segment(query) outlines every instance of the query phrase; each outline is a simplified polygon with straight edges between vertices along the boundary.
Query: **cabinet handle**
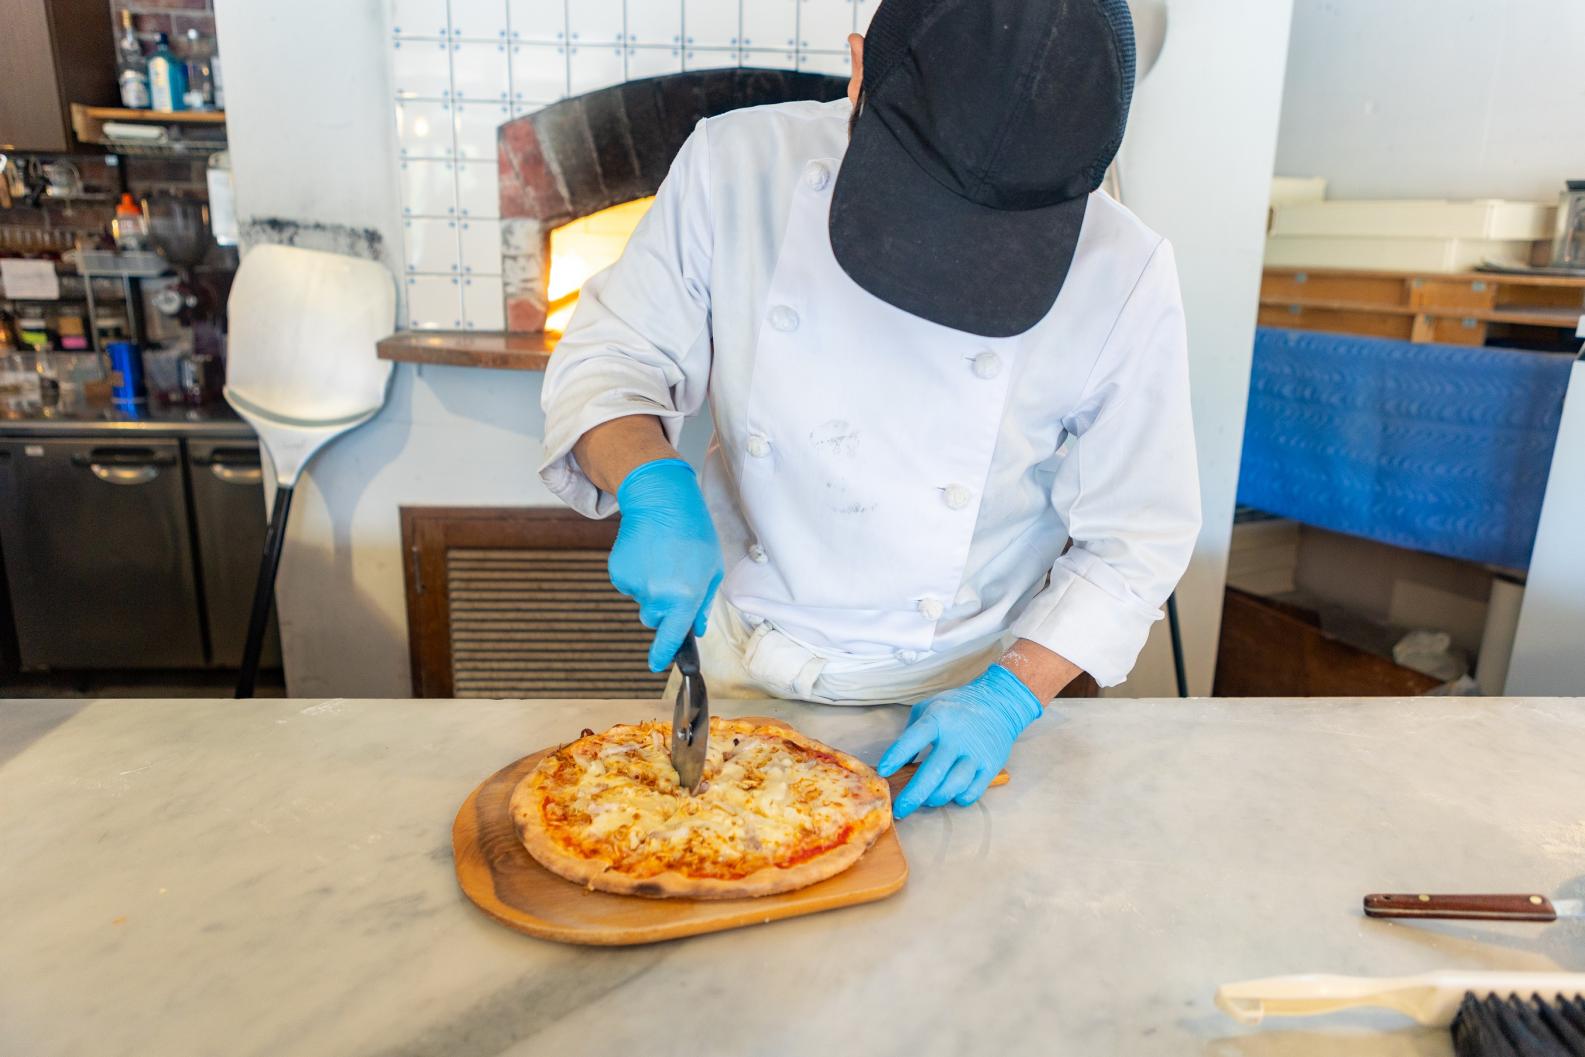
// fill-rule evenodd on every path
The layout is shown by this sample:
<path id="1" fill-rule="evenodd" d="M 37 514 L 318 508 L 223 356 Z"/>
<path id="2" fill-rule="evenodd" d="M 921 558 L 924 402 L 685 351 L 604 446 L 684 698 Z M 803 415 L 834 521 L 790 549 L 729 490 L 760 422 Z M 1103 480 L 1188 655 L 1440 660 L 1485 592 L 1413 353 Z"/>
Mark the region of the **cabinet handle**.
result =
<path id="1" fill-rule="evenodd" d="M 152 466 L 159 467 L 176 465 L 177 459 L 174 454 L 161 453 L 145 448 L 96 448 L 85 453 L 81 452 L 72 455 L 71 460 L 74 465 L 86 467 L 92 464 L 127 466 Z"/>
<path id="2" fill-rule="evenodd" d="M 221 481 L 229 484 L 244 485 L 257 485 L 262 483 L 263 477 L 262 466 L 242 466 L 227 464 L 219 462 L 211 462 L 209 468 L 212 474 Z"/>
<path id="3" fill-rule="evenodd" d="M 174 465 L 176 460 L 174 455 L 156 453 L 147 449 L 97 449 L 87 453 L 72 454 L 71 463 L 89 469 L 98 480 L 117 485 L 139 485 L 151 482 L 158 477 L 163 466 Z"/>
<path id="4" fill-rule="evenodd" d="M 262 483 L 263 476 L 260 452 L 257 447 L 218 447 L 208 451 L 196 451 L 190 454 L 189 461 L 195 466 L 207 466 L 218 480 L 231 484 L 250 486 Z"/>
<path id="5" fill-rule="evenodd" d="M 109 465 L 95 462 L 88 464 L 88 468 L 99 480 L 116 485 L 142 485 L 153 481 L 160 475 L 160 470 L 157 466 L 149 464 L 135 465 Z"/>
<path id="6" fill-rule="evenodd" d="M 71 456 L 71 465 L 87 467 L 88 472 L 109 485 L 146 485 L 160 475 L 160 467 L 176 465 L 176 456 L 153 451 L 148 448 L 95 448 L 89 452 L 78 452 Z"/>

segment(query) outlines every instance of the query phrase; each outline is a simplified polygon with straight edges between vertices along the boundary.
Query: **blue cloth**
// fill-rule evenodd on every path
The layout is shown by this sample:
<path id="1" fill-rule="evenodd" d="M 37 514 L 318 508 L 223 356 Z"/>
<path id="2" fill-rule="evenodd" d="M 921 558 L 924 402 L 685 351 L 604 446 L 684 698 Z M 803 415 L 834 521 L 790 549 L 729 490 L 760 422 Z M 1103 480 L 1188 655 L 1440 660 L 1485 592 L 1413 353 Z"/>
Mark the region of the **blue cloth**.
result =
<path id="1" fill-rule="evenodd" d="M 1528 567 L 1572 356 L 1498 348 L 1421 344 L 1351 335 L 1261 327 L 1256 338 L 1238 496 L 1239 503 L 1305 523 L 1413 549 L 1516 568 Z"/>

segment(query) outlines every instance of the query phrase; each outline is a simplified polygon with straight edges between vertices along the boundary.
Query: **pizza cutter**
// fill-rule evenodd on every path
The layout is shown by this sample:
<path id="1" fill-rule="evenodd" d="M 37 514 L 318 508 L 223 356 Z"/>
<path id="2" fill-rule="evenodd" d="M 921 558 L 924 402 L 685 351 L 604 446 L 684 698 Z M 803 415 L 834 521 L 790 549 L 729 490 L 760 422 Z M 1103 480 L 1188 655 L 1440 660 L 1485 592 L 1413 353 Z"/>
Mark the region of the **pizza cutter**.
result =
<path id="1" fill-rule="evenodd" d="M 702 779 L 708 744 L 709 708 L 707 690 L 701 674 L 699 653 L 695 634 L 690 630 L 678 650 L 675 659 L 681 677 L 674 709 L 670 758 L 678 777 L 679 785 L 693 793 L 697 792 Z"/>

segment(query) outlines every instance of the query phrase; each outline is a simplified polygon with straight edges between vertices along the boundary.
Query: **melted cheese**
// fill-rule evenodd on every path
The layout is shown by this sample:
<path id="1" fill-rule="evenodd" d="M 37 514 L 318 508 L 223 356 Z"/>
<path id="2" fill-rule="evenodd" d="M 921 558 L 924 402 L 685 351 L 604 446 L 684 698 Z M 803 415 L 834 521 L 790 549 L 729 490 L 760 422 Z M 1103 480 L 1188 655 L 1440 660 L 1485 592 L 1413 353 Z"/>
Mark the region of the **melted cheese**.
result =
<path id="1" fill-rule="evenodd" d="M 554 827 L 563 842 L 585 854 L 607 859 L 614 869 L 644 877 L 672 869 L 703 876 L 739 877 L 766 866 L 791 864 L 841 840 L 858 815 L 886 806 L 867 790 L 864 779 L 835 760 L 792 743 L 767 728 L 748 734 L 712 729 L 700 794 L 690 795 L 678 787 L 669 756 L 669 729 L 655 723 L 610 731 L 605 740 L 571 746 L 557 776 L 565 788 L 555 797 L 566 823 Z"/>

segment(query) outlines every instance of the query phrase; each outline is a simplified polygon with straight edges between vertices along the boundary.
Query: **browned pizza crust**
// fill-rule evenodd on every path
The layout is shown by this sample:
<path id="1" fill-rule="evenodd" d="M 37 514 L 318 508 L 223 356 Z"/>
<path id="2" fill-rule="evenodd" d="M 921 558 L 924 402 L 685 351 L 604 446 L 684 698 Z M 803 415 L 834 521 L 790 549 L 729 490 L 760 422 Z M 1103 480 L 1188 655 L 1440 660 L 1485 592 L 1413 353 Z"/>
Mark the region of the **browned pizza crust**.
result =
<path id="1" fill-rule="evenodd" d="M 712 720 L 711 737 L 770 730 L 787 741 L 834 759 L 840 767 L 860 779 L 868 809 L 852 820 L 852 827 L 842 842 L 792 866 L 766 866 L 734 879 L 687 875 L 674 869 L 643 877 L 622 873 L 609 860 L 577 854 L 556 841 L 546 829 L 545 804 L 558 790 L 555 774 L 557 754 L 549 756 L 515 788 L 510 804 L 512 818 L 523 843 L 535 860 L 557 875 L 602 892 L 664 898 L 721 899 L 757 897 L 795 890 L 834 876 L 851 867 L 891 824 L 889 784 L 859 759 L 805 736 L 779 721 Z M 600 741 L 636 729 L 622 724 L 607 732 L 588 736 Z M 661 724 L 662 729 L 669 744 L 669 725 Z M 560 751 L 566 752 L 586 739 L 581 739 Z"/>

